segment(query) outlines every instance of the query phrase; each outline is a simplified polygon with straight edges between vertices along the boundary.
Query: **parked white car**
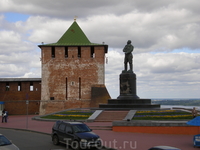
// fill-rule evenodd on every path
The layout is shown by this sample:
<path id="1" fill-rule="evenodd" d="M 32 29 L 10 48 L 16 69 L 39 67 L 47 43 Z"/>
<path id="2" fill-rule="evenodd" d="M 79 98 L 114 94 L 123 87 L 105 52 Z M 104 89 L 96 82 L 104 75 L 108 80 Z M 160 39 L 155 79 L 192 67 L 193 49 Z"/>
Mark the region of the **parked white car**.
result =
<path id="1" fill-rule="evenodd" d="M 153 147 L 147 150 L 181 150 L 181 149 L 169 146 L 156 146 L 154 147 Z"/>
<path id="2" fill-rule="evenodd" d="M 21 150 L 19 148 L 4 136 L 5 135 L 0 134 L 0 150 Z"/>

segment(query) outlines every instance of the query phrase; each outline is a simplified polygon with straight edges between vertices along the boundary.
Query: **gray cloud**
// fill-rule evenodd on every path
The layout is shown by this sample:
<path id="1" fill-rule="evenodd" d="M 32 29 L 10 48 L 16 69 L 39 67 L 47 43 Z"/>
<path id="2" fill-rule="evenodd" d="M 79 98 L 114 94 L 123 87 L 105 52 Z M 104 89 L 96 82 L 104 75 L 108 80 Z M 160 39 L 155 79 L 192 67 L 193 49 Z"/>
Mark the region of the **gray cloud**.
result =
<path id="1" fill-rule="evenodd" d="M 180 97 L 180 91 L 184 90 L 181 96 L 184 97 L 189 97 L 190 93 L 195 94 L 191 97 L 198 97 L 198 92 L 197 92 L 200 87 L 200 76 L 199 78 L 200 70 L 199 66 L 200 62 L 200 54 L 178 53 L 159 53 L 155 54 L 145 53 L 139 54 L 134 54 L 134 71 L 137 75 L 138 95 L 144 98 L 148 98 L 148 95 L 154 95 L 154 98 L 165 97 L 176 97 L 176 98 Z M 108 55 L 108 65 L 107 67 L 112 70 L 106 69 L 106 76 L 107 86 L 112 93 L 112 96 L 116 98 L 119 94 L 119 75 L 123 69 L 123 55 L 121 55 L 115 51 L 111 51 Z M 117 59 L 114 59 L 113 55 L 115 55 Z M 185 92 L 187 88 L 188 92 Z M 168 92 L 171 95 L 167 95 Z M 111 60 L 109 59 L 111 56 Z"/>
<path id="2" fill-rule="evenodd" d="M 144 1 L 138 0 L 129 0 L 125 1 L 117 0 L 102 1 L 80 0 L 73 1 L 69 0 L 61 0 L 57 1 L 49 0 L 31 0 L 27 1 L 21 0 L 9 0 L 5 1 L 0 1 L 0 71 L 0 77 L 41 77 L 40 49 L 36 46 L 42 42 L 47 43 L 56 42 L 68 28 L 72 24 L 74 16 L 78 16 L 77 22 L 90 40 L 92 43 L 100 43 L 104 42 L 109 45 L 108 62 L 106 65 L 106 84 L 112 97 L 115 98 L 119 95 L 119 75 L 123 69 L 123 61 L 124 55 L 122 50 L 128 39 L 130 39 L 135 48 L 134 51 L 134 70 L 137 75 L 138 92 L 138 96 L 143 97 L 199 97 L 197 89 L 200 89 L 199 77 L 200 71 L 199 67 L 200 61 L 200 44 L 198 39 L 200 39 L 200 34 L 199 0 L 182 1 L 174 0 L 159 0 L 161 1 L 149 0 Z M 5 20 L 4 13 L 11 12 L 31 15 L 26 21 L 9 22 Z M 184 53 L 180 51 L 186 51 L 189 53 Z M 178 50 L 178 53 L 173 53 Z"/>

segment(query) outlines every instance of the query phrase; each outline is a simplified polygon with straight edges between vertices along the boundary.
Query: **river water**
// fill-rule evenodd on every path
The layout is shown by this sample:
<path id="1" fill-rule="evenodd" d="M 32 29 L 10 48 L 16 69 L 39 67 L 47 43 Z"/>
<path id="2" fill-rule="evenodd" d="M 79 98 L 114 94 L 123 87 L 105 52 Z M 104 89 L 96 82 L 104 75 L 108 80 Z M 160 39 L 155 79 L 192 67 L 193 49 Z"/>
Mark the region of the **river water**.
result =
<path id="1" fill-rule="evenodd" d="M 199 110 L 200 110 L 200 106 L 191 106 L 177 105 L 161 105 L 161 108 L 170 108 L 170 109 L 174 107 L 182 108 L 193 109 L 194 107 Z"/>

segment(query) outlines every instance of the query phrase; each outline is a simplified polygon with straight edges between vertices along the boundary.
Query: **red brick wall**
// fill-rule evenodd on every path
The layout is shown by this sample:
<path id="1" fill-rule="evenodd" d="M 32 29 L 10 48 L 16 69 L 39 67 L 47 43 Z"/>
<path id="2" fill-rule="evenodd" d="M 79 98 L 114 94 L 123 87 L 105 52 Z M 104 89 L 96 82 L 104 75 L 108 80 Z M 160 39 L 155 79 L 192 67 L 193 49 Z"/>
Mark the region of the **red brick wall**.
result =
<path id="1" fill-rule="evenodd" d="M 47 47 L 43 46 L 45 47 L 41 47 L 42 51 L 42 87 L 41 100 L 50 101 L 50 97 L 54 97 L 54 100 L 65 100 L 70 105 L 72 105 L 70 101 L 77 104 L 69 107 L 72 108 L 77 108 L 82 107 L 84 101 L 91 100 L 91 89 L 92 85 L 97 85 L 99 84 L 104 85 L 104 70 L 105 50 L 104 46 L 94 47 L 94 53 L 95 57 L 93 59 L 91 56 L 91 47 L 73 47 L 68 47 L 68 58 L 65 57 L 65 47 L 55 47 L 55 58 L 51 58 L 51 47 Z M 78 49 L 80 48 L 81 52 L 81 57 L 78 57 Z M 42 109 L 45 107 L 41 106 L 40 111 L 46 113 Z M 89 107 L 90 105 L 89 103 L 84 106 Z"/>
<path id="2" fill-rule="evenodd" d="M 30 82 L 21 82 L 21 91 L 18 91 L 18 82 L 8 82 L 9 84 L 9 91 L 6 91 L 6 82 L 0 82 L 0 101 L 4 101 L 5 103 L 5 108 L 8 110 L 9 114 L 26 114 L 27 109 L 26 100 L 29 100 L 30 102 L 28 106 L 29 110 L 28 113 L 30 114 L 34 114 L 39 112 L 39 104 L 41 97 L 41 86 L 40 82 L 33 82 L 33 87 L 34 87 L 33 91 L 30 91 Z"/>
<path id="3" fill-rule="evenodd" d="M 25 115 L 27 114 L 27 110 L 28 110 L 28 114 L 38 114 L 39 112 L 39 108 L 40 104 L 39 106 L 40 102 L 38 101 L 32 101 L 30 100 L 28 105 L 27 106 L 26 101 L 22 101 L 8 102 L 5 103 L 5 108 L 8 112 L 9 115 Z"/>
<path id="4" fill-rule="evenodd" d="M 68 47 L 68 58 L 65 58 L 65 51 L 64 47 L 55 47 L 55 58 L 51 58 L 51 47 L 42 47 L 42 100 L 49 100 L 51 96 L 56 100 L 64 100 L 72 98 L 79 99 L 80 96 L 82 100 L 83 99 L 91 99 L 91 85 L 96 84 L 104 84 L 104 47 L 95 47 L 95 58 L 90 58 L 90 47 L 81 47 L 81 58 L 78 58 L 78 47 Z M 68 82 L 67 85 L 67 89 L 68 91 L 66 96 L 66 77 Z M 81 86 L 79 83 L 79 77 L 81 80 Z M 80 85 L 81 87 L 81 92 L 80 89 Z"/>
<path id="5" fill-rule="evenodd" d="M 47 114 L 60 111 L 71 108 L 89 108 L 90 102 L 90 100 L 79 100 L 73 101 L 75 100 L 61 101 L 54 100 L 52 101 L 44 102 L 40 103 L 43 105 L 40 105 L 44 108 L 40 109 L 40 114 Z"/>

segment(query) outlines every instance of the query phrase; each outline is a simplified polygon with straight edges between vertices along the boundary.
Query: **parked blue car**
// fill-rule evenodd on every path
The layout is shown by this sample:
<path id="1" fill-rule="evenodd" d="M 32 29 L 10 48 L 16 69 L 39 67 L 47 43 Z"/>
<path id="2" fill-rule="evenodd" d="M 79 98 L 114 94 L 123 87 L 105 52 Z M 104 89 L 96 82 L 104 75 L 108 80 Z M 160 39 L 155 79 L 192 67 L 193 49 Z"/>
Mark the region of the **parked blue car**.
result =
<path id="1" fill-rule="evenodd" d="M 200 147 L 200 134 L 196 135 L 194 135 L 193 139 L 194 147 Z"/>

